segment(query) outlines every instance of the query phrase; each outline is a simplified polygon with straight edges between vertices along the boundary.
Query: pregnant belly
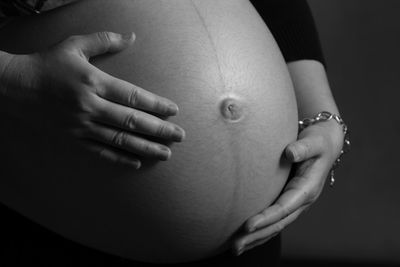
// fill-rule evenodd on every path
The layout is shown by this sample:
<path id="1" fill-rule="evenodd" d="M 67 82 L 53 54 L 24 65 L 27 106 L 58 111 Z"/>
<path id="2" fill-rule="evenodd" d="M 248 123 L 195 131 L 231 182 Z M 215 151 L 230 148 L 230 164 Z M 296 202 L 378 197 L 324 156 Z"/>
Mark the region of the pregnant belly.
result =
<path id="1" fill-rule="evenodd" d="M 204 0 L 198 1 L 178 0 L 162 1 L 158 0 L 118 1 L 84 1 L 38 16 L 15 20 L 0 30 L 0 48 L 14 53 L 25 53 L 40 50 L 71 35 L 106 30 L 121 32 L 135 31 L 137 37 L 134 46 L 120 53 L 97 58 L 92 63 L 104 71 L 176 102 L 180 108 L 179 115 L 169 119 L 186 129 L 185 142 L 170 145 L 173 152 L 172 158 L 166 162 L 145 161 L 141 170 L 137 171 L 108 164 L 88 154 L 73 143 L 51 133 L 28 130 L 17 121 L 6 120 L 6 130 L 0 132 L 3 151 L 1 161 L 6 163 L 1 175 L 0 200 L 31 219 L 71 240 L 110 253 L 136 260 L 151 262 L 185 262 L 210 257 L 229 248 L 231 238 L 247 219 L 272 203 L 281 191 L 291 167 L 282 157 L 286 145 L 297 138 L 297 109 L 292 85 L 282 56 L 268 29 L 250 3 L 244 0 Z"/>

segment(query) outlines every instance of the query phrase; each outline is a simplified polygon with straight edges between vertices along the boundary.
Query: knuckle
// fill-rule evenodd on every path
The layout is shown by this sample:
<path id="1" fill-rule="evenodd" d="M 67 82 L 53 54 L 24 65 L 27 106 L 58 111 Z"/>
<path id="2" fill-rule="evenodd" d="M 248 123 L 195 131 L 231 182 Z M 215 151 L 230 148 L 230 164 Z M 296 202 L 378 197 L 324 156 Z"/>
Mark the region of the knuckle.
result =
<path id="1" fill-rule="evenodd" d="M 154 110 L 161 113 L 166 113 L 168 110 L 168 105 L 163 103 L 165 103 L 162 99 L 158 99 L 158 98 L 154 100 L 153 106 L 153 110 Z"/>
<path id="2" fill-rule="evenodd" d="M 97 73 L 93 71 L 86 71 L 80 74 L 79 81 L 83 84 L 90 87 L 96 87 L 98 86 L 100 82 L 100 78 L 98 74 L 97 76 Z"/>
<path id="3" fill-rule="evenodd" d="M 125 120 L 124 127 L 125 127 L 130 130 L 135 130 L 138 122 L 138 118 L 136 113 L 135 112 L 131 112 L 126 118 Z"/>
<path id="4" fill-rule="evenodd" d="M 125 145 L 126 143 L 126 134 L 122 131 L 117 131 L 113 136 L 111 142 L 116 146 L 121 147 Z"/>
<path id="5" fill-rule="evenodd" d="M 143 147 L 143 151 L 147 154 L 153 154 L 153 149 L 152 145 L 148 143 L 144 143 Z"/>
<path id="6" fill-rule="evenodd" d="M 290 212 L 288 208 L 285 206 L 281 204 L 277 204 L 279 209 L 280 209 L 281 213 L 282 213 L 283 217 L 285 217 L 289 216 Z"/>
<path id="7" fill-rule="evenodd" d="M 100 31 L 102 32 L 97 32 L 97 34 L 96 34 L 98 38 L 105 47 L 107 51 L 111 45 L 111 40 L 110 33 L 105 31 Z"/>
<path id="8" fill-rule="evenodd" d="M 318 194 L 317 190 L 313 189 L 309 189 L 311 190 L 305 191 L 303 192 L 306 205 L 307 204 L 308 204 L 312 203 L 316 201 L 318 197 Z"/>
<path id="9" fill-rule="evenodd" d="M 84 94 L 78 94 L 75 100 L 76 107 L 78 111 L 79 114 L 78 119 L 80 121 L 86 121 L 88 116 L 93 113 L 93 105 L 91 100 L 89 96 Z"/>
<path id="10" fill-rule="evenodd" d="M 160 137 L 167 137 L 171 136 L 171 131 L 170 131 L 168 126 L 165 124 L 163 123 L 158 126 L 155 134 Z"/>
<path id="11" fill-rule="evenodd" d="M 145 142 L 144 142 L 142 146 L 142 151 L 145 155 L 150 156 L 152 156 L 156 154 L 155 149 L 154 149 L 152 144 Z"/>
<path id="12" fill-rule="evenodd" d="M 128 104 L 132 107 L 136 106 L 138 104 L 139 100 L 139 90 L 136 88 L 132 88 L 132 90 L 130 92 L 128 100 Z"/>

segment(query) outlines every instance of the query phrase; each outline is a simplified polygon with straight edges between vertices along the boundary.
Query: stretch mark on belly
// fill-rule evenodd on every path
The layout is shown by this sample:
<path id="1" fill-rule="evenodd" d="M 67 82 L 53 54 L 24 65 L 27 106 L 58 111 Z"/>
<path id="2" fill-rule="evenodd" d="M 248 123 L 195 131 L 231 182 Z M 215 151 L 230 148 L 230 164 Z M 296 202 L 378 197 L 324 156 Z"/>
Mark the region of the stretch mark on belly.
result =
<path id="1" fill-rule="evenodd" d="M 191 0 L 190 2 L 194 8 L 205 30 L 210 41 L 211 46 L 213 50 L 215 58 L 217 62 L 219 77 L 220 80 L 223 85 L 223 89 L 227 89 L 226 82 L 222 73 L 220 62 L 216 45 L 209 30 L 205 20 L 201 13 L 200 12 L 197 6 L 194 2 L 195 1 Z"/>

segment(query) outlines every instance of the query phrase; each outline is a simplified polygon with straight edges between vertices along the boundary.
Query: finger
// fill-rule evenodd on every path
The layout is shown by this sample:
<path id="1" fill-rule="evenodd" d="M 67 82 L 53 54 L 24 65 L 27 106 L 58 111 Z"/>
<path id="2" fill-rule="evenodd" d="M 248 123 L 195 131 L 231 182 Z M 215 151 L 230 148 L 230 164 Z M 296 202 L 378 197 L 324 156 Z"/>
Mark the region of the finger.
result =
<path id="1" fill-rule="evenodd" d="M 132 167 L 138 170 L 141 166 L 141 164 L 140 160 L 135 157 L 124 155 L 126 154 L 121 151 L 119 151 L 110 147 L 105 146 L 97 143 L 95 142 L 88 141 L 84 142 L 84 147 L 90 151 L 98 155 L 99 157 L 104 159 L 111 163 L 124 165 Z"/>
<path id="2" fill-rule="evenodd" d="M 249 219 L 245 224 L 245 230 L 250 232 L 255 230 L 275 223 L 288 216 L 303 206 L 308 205 L 316 200 L 322 190 L 326 175 L 327 164 L 321 159 L 311 159 L 302 163 L 298 168 L 295 175 L 288 183 L 285 187 L 283 194 L 281 195 L 273 205 L 267 208 L 262 212 Z"/>
<path id="3" fill-rule="evenodd" d="M 324 147 L 324 138 L 320 135 L 310 135 L 295 142 L 288 145 L 285 150 L 286 157 L 293 162 L 300 162 L 305 160 L 319 155 L 323 153 Z"/>
<path id="4" fill-rule="evenodd" d="M 242 253 L 262 244 L 263 244 L 281 232 L 290 224 L 297 219 L 302 212 L 307 209 L 308 206 L 303 206 L 288 216 L 276 223 L 267 227 L 250 234 L 246 234 L 236 239 L 234 243 L 234 249 L 238 255 L 242 251 Z"/>
<path id="5" fill-rule="evenodd" d="M 65 41 L 74 49 L 80 50 L 78 51 L 87 58 L 86 59 L 109 52 L 113 53 L 118 52 L 126 48 L 135 41 L 135 35 L 132 33 L 122 35 L 117 33 L 104 31 L 86 35 L 78 35 L 72 36 Z"/>
<path id="6" fill-rule="evenodd" d="M 108 79 L 107 86 L 103 89 L 98 91 L 98 95 L 103 98 L 116 103 L 133 108 L 135 108 L 165 116 L 172 116 L 178 114 L 178 107 L 175 103 L 168 99 L 154 94 L 130 83 L 110 76 L 110 79 Z"/>
<path id="7" fill-rule="evenodd" d="M 97 109 L 92 118 L 95 121 L 112 126 L 116 128 L 132 132 L 148 135 L 178 142 L 182 141 L 184 139 L 185 133 L 183 129 L 176 125 L 144 112 L 130 108 L 99 98 L 99 103 Z"/>
<path id="8" fill-rule="evenodd" d="M 84 137 L 121 150 L 127 152 L 134 154 L 134 156 L 141 156 L 151 158 L 155 158 L 161 160 L 168 160 L 171 155 L 171 151 L 168 147 L 145 139 L 138 136 L 133 135 L 127 132 L 110 128 L 106 126 L 100 124 L 92 123 L 83 135 Z"/>

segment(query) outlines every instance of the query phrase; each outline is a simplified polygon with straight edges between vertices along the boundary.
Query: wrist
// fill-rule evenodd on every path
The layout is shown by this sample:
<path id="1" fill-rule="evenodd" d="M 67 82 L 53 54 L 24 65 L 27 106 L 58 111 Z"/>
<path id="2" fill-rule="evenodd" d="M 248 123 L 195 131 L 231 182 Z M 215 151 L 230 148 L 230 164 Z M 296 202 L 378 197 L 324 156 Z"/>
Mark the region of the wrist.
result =
<path id="1" fill-rule="evenodd" d="M 0 67 L 0 84 L 2 96 L 11 100 L 16 100 L 22 98 L 27 95 L 30 95 L 36 87 L 37 82 L 37 68 L 33 55 L 15 55 L 6 53 L 3 60 L 2 56 L 0 59 L 2 63 Z"/>
<path id="2" fill-rule="evenodd" d="M 298 107 L 299 120 L 300 119 L 312 117 L 323 110 L 326 110 L 334 114 L 340 115 L 332 93 L 324 66 L 319 62 L 311 60 L 302 60 L 294 62 L 288 64 L 289 73 L 292 79 Z"/>
<path id="3" fill-rule="evenodd" d="M 339 152 L 335 154 L 336 159 L 330 171 L 330 181 L 331 187 L 335 181 L 334 176 L 334 171 L 337 167 L 341 161 L 341 156 L 350 150 L 350 143 L 348 133 L 348 128 L 344 121 L 338 114 L 334 114 L 326 111 L 322 111 L 313 117 L 303 119 L 299 121 L 299 132 L 312 125 L 320 125 L 322 128 L 328 126 L 328 135 L 329 136 L 333 137 L 332 144 L 340 144 L 338 145 L 333 145 L 332 148 L 338 147 L 340 148 Z M 327 128 L 323 128 L 326 130 Z"/>
<path id="4" fill-rule="evenodd" d="M 311 125 L 314 125 L 322 127 L 333 136 L 340 139 L 344 139 L 347 132 L 348 131 L 347 126 L 339 114 L 328 111 L 322 111 L 315 113 L 309 117 L 299 120 L 299 132 Z"/>

